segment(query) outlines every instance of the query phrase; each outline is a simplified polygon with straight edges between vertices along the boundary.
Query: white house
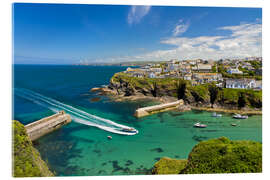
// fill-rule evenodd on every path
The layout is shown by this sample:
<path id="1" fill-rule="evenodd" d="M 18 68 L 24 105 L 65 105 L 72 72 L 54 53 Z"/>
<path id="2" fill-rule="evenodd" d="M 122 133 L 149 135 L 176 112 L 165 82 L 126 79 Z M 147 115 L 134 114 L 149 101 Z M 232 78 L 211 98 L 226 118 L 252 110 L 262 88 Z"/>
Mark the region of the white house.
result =
<path id="1" fill-rule="evenodd" d="M 191 73 L 189 74 L 185 74 L 183 77 L 184 80 L 192 80 L 192 74 Z"/>
<path id="2" fill-rule="evenodd" d="M 253 79 L 227 79 L 226 82 L 226 88 L 232 88 L 247 89 L 251 89 L 256 88 L 256 81 Z"/>
<path id="3" fill-rule="evenodd" d="M 233 69 L 234 68 L 231 68 L 227 70 L 227 73 L 232 74 L 242 74 L 244 73 L 237 68 Z"/>
<path id="4" fill-rule="evenodd" d="M 156 78 L 156 76 L 154 72 L 152 72 L 148 74 L 148 77 L 151 78 Z"/>
<path id="5" fill-rule="evenodd" d="M 198 71 L 201 72 L 211 72 L 212 70 L 212 66 L 209 64 L 198 64 Z"/>

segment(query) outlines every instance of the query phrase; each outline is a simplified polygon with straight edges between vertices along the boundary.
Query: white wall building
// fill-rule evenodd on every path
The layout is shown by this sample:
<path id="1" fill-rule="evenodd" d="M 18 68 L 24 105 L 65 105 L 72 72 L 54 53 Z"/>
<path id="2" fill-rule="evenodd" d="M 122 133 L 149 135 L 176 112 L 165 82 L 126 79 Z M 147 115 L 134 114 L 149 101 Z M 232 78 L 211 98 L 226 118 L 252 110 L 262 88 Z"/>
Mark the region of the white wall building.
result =
<path id="1" fill-rule="evenodd" d="M 226 88 L 232 88 L 247 89 L 251 89 L 256 88 L 256 81 L 253 79 L 227 79 L 226 82 Z"/>

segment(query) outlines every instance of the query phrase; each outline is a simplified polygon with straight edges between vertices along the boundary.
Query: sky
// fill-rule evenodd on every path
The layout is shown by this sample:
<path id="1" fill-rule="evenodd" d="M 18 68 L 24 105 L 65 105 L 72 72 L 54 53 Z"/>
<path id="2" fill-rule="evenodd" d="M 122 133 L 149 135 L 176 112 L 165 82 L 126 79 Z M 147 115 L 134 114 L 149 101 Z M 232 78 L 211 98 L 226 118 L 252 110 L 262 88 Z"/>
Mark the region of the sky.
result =
<path id="1" fill-rule="evenodd" d="M 14 3 L 13 6 L 13 42 L 14 64 L 75 64 L 81 62 L 93 63 L 139 61 L 164 61 L 172 59 L 210 59 L 217 60 L 223 58 L 238 58 L 254 56 L 262 56 L 261 48 L 262 44 L 262 8 L 236 8 L 214 7 L 192 7 L 170 6 L 135 6 L 111 5 L 56 4 Z"/>

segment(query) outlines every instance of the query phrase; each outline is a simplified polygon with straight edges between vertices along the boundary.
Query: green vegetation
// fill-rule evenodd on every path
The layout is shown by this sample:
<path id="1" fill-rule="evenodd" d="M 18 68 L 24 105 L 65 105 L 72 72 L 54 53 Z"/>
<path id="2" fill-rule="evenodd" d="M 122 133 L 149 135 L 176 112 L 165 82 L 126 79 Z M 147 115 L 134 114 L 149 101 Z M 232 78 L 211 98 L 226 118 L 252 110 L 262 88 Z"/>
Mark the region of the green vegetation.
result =
<path id="1" fill-rule="evenodd" d="M 215 73 L 217 72 L 216 65 L 213 65 L 212 68 L 212 72 Z"/>
<path id="2" fill-rule="evenodd" d="M 190 153 L 187 161 L 183 160 L 179 160 L 167 158 L 163 158 L 155 164 L 152 172 L 155 174 L 193 174 L 216 173 L 257 173 L 262 172 L 262 144 L 258 142 L 241 140 L 243 141 L 232 141 L 225 137 L 219 137 L 221 138 L 203 141 L 193 147 L 192 151 Z"/>
<path id="3" fill-rule="evenodd" d="M 180 172 L 186 174 L 209 173 L 249 173 L 262 172 L 262 144 L 257 142 L 249 141 L 232 141 L 224 137 L 219 138 L 201 142 L 193 148 L 190 154 L 189 154 L 187 166 Z"/>
<path id="4" fill-rule="evenodd" d="M 187 160 L 183 159 L 184 160 L 172 159 L 167 157 L 163 157 L 165 158 L 161 158 L 158 162 L 156 162 L 153 169 L 152 170 L 152 174 L 177 174 L 182 170 L 184 169 L 187 163 Z"/>
<path id="5" fill-rule="evenodd" d="M 39 153 L 33 146 L 31 141 L 26 133 L 26 131 L 24 127 L 21 123 L 17 121 L 13 121 L 13 176 L 16 177 L 34 177 L 49 176 L 53 176 L 53 174 L 48 168 L 46 164 L 41 158 Z"/>
<path id="6" fill-rule="evenodd" d="M 117 73 L 112 77 L 111 82 L 118 83 L 122 84 L 131 89 L 147 91 L 155 97 L 164 96 L 171 96 L 175 97 L 179 99 L 183 99 L 187 102 L 192 103 L 199 103 L 199 102 L 213 105 L 214 104 L 218 104 L 222 106 L 236 107 L 243 108 L 241 107 L 258 108 L 262 108 L 262 90 L 240 89 L 221 88 L 217 87 L 214 83 L 204 84 L 192 86 L 190 82 L 182 79 L 176 78 L 141 78 L 131 77 L 124 73 Z"/>
<path id="7" fill-rule="evenodd" d="M 239 67 L 239 70 L 243 71 L 243 74 L 228 74 L 226 70 L 223 66 L 224 65 L 219 65 L 218 68 L 218 72 L 221 73 L 224 78 L 240 79 L 243 78 L 253 78 L 257 80 L 262 80 L 262 76 L 256 75 L 255 76 L 255 72 L 254 71 L 250 71 L 243 68 Z"/>
<path id="8" fill-rule="evenodd" d="M 251 90 L 245 89 L 235 89 L 225 88 L 221 90 L 223 91 L 219 91 L 218 97 L 217 101 L 221 104 L 228 104 L 238 106 L 239 108 L 247 106 L 251 108 L 261 108 L 262 106 L 262 90 L 258 91 Z"/>
<path id="9" fill-rule="evenodd" d="M 208 87 L 208 88 L 210 95 L 210 99 L 211 107 L 213 107 L 213 105 L 215 102 L 218 96 L 219 90 L 219 88 L 214 84 L 210 84 Z"/>

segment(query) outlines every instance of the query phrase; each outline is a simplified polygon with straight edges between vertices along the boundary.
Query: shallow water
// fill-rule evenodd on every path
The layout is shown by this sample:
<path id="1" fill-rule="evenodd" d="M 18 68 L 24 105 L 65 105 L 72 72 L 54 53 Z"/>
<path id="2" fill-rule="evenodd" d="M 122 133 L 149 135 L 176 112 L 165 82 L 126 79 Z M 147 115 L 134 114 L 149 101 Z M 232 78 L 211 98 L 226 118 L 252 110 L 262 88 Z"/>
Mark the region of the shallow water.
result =
<path id="1" fill-rule="evenodd" d="M 103 96 L 99 102 L 91 102 L 91 99 L 98 96 L 88 91 L 93 87 L 100 86 L 104 84 L 108 84 L 111 76 L 116 72 L 124 70 L 127 67 L 94 67 L 72 66 L 57 66 L 15 65 L 14 71 L 15 75 L 14 82 L 14 88 L 24 88 L 41 94 L 94 115 L 111 120 L 117 123 L 133 127 L 139 130 L 139 134 L 132 136 L 127 136 L 116 134 L 93 127 L 75 122 L 73 122 L 52 133 L 40 138 L 35 144 L 44 159 L 48 162 L 50 167 L 58 176 L 97 175 L 150 174 L 154 163 L 160 158 L 166 156 L 173 158 L 187 158 L 189 153 L 194 145 L 203 140 L 225 136 L 235 140 L 240 140 L 245 139 L 258 141 L 262 141 L 262 116 L 251 116 L 245 120 L 236 120 L 231 118 L 231 114 L 225 114 L 220 118 L 215 118 L 211 117 L 211 113 L 203 111 L 193 111 L 182 113 L 174 111 L 160 113 L 138 119 L 132 116 L 135 109 L 139 106 L 145 106 L 151 104 L 151 102 L 139 101 L 141 102 L 113 102 Z M 49 115 L 54 113 L 46 107 L 40 106 L 28 100 L 17 96 L 15 91 L 14 104 L 14 113 L 13 118 L 25 124 Z M 206 128 L 194 128 L 193 124 L 199 121 L 209 126 Z M 112 140 L 107 139 L 108 135 L 113 136 Z M 237 123 L 236 127 L 231 126 L 231 123 Z"/>

